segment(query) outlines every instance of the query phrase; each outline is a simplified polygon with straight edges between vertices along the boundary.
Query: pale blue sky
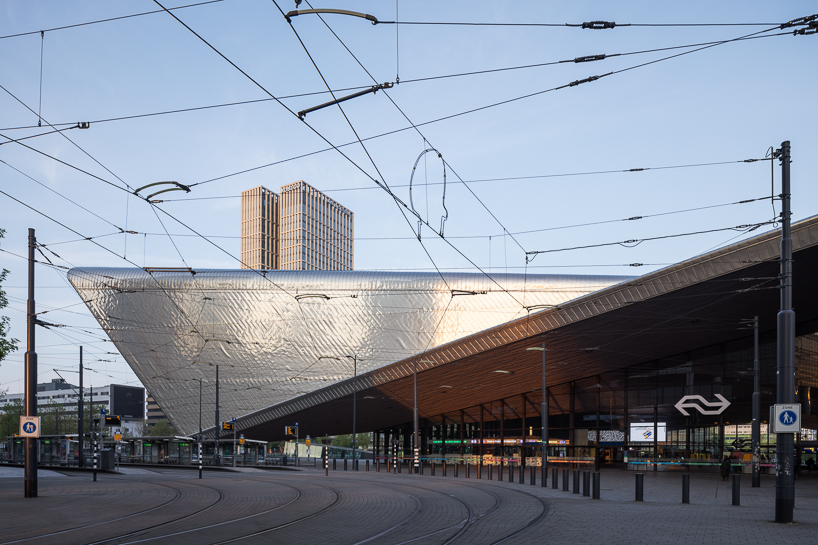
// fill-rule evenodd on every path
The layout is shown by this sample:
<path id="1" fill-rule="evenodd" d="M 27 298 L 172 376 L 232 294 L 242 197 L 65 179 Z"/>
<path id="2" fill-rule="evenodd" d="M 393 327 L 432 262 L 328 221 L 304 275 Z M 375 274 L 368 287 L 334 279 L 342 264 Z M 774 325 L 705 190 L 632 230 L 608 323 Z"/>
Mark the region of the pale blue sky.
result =
<path id="1" fill-rule="evenodd" d="M 465 181 L 763 158 L 768 148 L 792 140 L 793 208 L 796 220 L 818 213 L 816 106 L 818 36 L 787 35 L 725 44 L 670 60 L 421 127 L 421 131 Z M 69 130 L 64 133 L 114 174 L 110 174 L 58 134 L 29 139 L 24 143 L 120 186 L 136 187 L 165 179 L 191 184 L 326 148 L 320 137 L 274 101 L 119 121 L 98 122 L 111 118 L 268 97 L 262 91 L 165 12 L 99 24 L 0 39 L 0 84 L 34 110 L 38 110 L 41 45 L 43 58 L 42 117 L 52 124 L 92 121 L 89 130 Z M 415 124 L 626 68 L 686 50 L 615 57 L 592 63 L 572 63 L 415 83 L 411 79 L 730 39 L 772 27 L 618 27 L 610 30 L 546 27 L 403 26 L 399 26 L 399 85 L 386 92 Z M 486 271 L 524 271 L 524 252 L 502 230 L 514 233 L 730 203 L 770 195 L 770 163 L 758 163 L 601 175 L 479 182 L 469 186 L 503 225 L 498 224 L 449 169 L 446 199 L 450 242 Z M 170 193 L 159 207 L 219 244 L 227 254 L 192 236 L 173 237 L 187 264 L 197 268 L 238 268 L 239 191 L 261 184 L 273 189 L 302 178 L 355 212 L 355 269 L 431 269 L 430 262 L 391 198 L 337 152 L 326 152 L 194 187 L 190 194 Z M 599 20 L 627 23 L 780 23 L 816 12 L 815 2 L 616 2 L 402 2 L 400 21 L 439 21 L 570 23 Z M 275 96 L 321 91 L 324 85 L 288 25 L 270 0 L 228 0 L 173 12 Z M 10 168 L 16 168 L 118 226 L 142 233 L 164 233 L 154 211 L 143 200 L 10 142 L 0 146 L 0 189 L 89 237 L 117 230 Z M 773 218 L 770 200 L 642 220 L 515 235 L 526 251 L 611 242 L 764 222 Z M 539 255 L 527 270 L 540 273 L 641 274 L 719 246 L 739 233 L 721 232 L 642 244 L 629 250 L 620 246 Z M 0 37 L 157 9 L 153 2 L 6 1 L 0 4 Z M 79 237 L 0 194 L 0 224 L 7 232 L 1 248 L 24 256 L 28 227 L 70 266 L 128 266 L 126 262 L 86 241 L 59 244 Z M 379 83 L 396 81 L 396 26 L 341 16 L 325 16 L 326 21 Z M 135 375 L 114 351 L 82 304 L 42 318 L 78 327 L 57 331 L 85 345 L 92 366 L 91 385 L 135 381 Z M 371 80 L 316 16 L 295 17 L 292 23 L 331 87 L 371 85 Z M 0 390 L 21 391 L 25 331 L 25 261 L 0 252 L 0 264 L 12 271 L 4 286 L 11 300 L 12 334 L 24 344 L 0 366 Z M 424 143 L 418 132 L 408 130 L 365 143 L 386 183 L 404 187 Z M 407 122 L 382 91 L 343 103 L 345 112 L 361 138 L 407 127 Z M 97 241 L 141 266 L 182 266 L 182 260 L 165 236 L 116 234 Z M 57 377 L 51 369 L 75 366 L 77 346 L 51 332 L 38 330 L 41 381 Z M 37 116 L 0 89 L 0 134 L 16 139 L 38 133 Z M 41 266 L 37 268 L 39 310 L 79 303 L 62 273 Z M 308 114 L 306 122 L 335 145 L 355 140 L 337 107 Z M 424 227 L 423 240 L 439 268 L 476 269 Z M 395 1 L 332 1 L 312 5 L 365 12 L 387 21 L 395 19 Z M 440 225 L 440 185 L 415 191 L 418 210 L 431 224 Z M 440 182 L 440 162 L 430 154 L 420 165 L 414 182 Z M 380 177 L 358 144 L 342 148 L 367 174 Z M 329 100 L 326 94 L 282 101 L 295 111 Z M 190 231 L 159 213 L 171 234 L 190 235 Z M 408 188 L 396 187 L 394 192 L 408 203 Z M 209 200 L 178 200 L 193 197 L 233 197 Z M 654 264 L 638 268 L 617 266 L 631 263 Z M 281 2 L 284 11 L 294 9 L 294 2 Z"/>

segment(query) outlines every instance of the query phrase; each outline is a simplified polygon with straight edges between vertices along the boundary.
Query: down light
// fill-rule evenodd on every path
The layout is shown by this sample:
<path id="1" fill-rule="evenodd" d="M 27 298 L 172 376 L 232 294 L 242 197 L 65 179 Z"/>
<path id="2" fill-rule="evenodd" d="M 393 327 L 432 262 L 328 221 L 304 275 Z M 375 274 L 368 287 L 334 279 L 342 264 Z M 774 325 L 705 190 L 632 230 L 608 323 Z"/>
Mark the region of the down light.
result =
<path id="1" fill-rule="evenodd" d="M 492 373 L 508 375 L 512 375 L 513 373 L 513 371 L 503 370 L 493 370 Z"/>

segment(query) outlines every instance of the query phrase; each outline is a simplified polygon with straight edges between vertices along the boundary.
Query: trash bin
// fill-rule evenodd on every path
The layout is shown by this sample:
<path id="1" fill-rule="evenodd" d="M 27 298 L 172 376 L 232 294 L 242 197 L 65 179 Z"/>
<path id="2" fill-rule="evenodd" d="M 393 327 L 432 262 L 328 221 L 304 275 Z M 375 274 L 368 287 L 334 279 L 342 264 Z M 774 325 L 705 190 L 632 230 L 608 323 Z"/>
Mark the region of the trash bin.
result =
<path id="1" fill-rule="evenodd" d="M 104 470 L 110 470 L 115 468 L 115 449 L 101 449 L 99 452 L 99 469 Z"/>

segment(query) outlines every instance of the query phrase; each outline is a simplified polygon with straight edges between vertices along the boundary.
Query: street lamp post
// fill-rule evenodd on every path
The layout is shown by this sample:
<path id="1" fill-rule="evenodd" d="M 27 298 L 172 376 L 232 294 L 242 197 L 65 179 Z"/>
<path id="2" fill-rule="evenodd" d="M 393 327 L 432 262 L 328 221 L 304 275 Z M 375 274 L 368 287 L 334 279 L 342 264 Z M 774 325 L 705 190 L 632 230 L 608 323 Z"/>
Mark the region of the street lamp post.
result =
<path id="1" fill-rule="evenodd" d="M 544 340 L 541 347 L 532 347 L 526 348 L 526 351 L 542 351 L 542 380 L 541 389 L 542 393 L 541 414 L 541 422 L 542 426 L 541 437 L 542 461 L 541 470 L 541 486 L 546 487 L 548 462 L 547 452 L 549 441 L 547 396 L 546 354 L 547 350 Z M 554 365 L 560 365 L 565 364 L 562 362 L 555 362 Z"/>
<path id="2" fill-rule="evenodd" d="M 214 466 L 220 466 L 219 445 L 219 438 L 221 429 L 221 425 L 219 415 L 219 365 L 216 365 L 216 396 L 215 419 L 215 426 L 216 424 L 215 433 L 214 458 Z"/>
<path id="3" fill-rule="evenodd" d="M 352 458 L 353 470 L 357 470 L 356 459 L 356 449 L 357 441 L 356 430 L 357 386 L 357 354 L 345 357 L 352 359 L 354 364 L 353 385 L 353 415 L 352 438 Z"/>

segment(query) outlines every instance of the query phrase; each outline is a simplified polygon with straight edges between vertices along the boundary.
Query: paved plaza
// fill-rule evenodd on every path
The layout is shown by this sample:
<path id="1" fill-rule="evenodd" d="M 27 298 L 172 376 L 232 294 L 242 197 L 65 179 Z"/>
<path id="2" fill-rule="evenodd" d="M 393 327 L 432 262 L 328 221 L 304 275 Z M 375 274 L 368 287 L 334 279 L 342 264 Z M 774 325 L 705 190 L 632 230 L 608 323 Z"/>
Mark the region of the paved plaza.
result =
<path id="1" fill-rule="evenodd" d="M 715 474 L 691 474 L 690 504 L 681 504 L 681 473 L 644 473 L 644 502 L 634 502 L 634 473 L 608 469 L 601 473 L 600 501 L 573 492 L 573 480 L 563 492 L 561 476 L 557 490 L 535 484 L 515 482 L 488 480 L 485 471 L 478 481 L 474 467 L 468 479 L 462 469 L 456 478 L 451 467 L 444 478 L 438 465 L 436 475 L 417 475 L 379 471 L 344 471 L 340 469 L 325 476 L 322 470 L 310 468 L 288 470 L 247 468 L 236 471 L 206 471 L 201 481 L 196 470 L 170 467 L 130 467 L 117 474 L 100 472 L 96 483 L 88 472 L 40 471 L 39 498 L 23 499 L 22 468 L 0 467 L 0 512 L 4 514 L 0 543 L 118 544 L 159 543 L 221 544 L 226 543 L 286 543 L 377 544 L 613 543 L 746 544 L 751 543 L 804 544 L 818 541 L 818 474 L 802 474 L 796 484 L 795 524 L 782 525 L 771 522 L 774 515 L 774 477 L 764 475 L 761 488 L 752 489 L 748 474 L 742 477 L 741 506 L 732 506 L 731 486 Z"/>

